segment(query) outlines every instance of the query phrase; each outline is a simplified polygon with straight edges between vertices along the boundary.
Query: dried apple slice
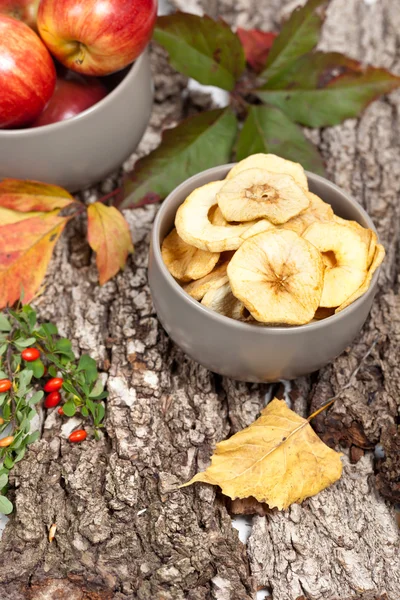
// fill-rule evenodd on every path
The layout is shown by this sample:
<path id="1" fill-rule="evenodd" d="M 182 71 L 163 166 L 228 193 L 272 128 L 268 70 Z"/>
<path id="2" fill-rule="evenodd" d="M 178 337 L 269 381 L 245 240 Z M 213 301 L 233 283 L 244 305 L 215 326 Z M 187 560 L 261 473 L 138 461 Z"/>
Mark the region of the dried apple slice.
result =
<path id="1" fill-rule="evenodd" d="M 291 176 L 274 173 L 261 169 L 253 168 L 241 172 L 234 177 L 226 181 L 217 194 L 217 201 L 223 215 L 227 221 L 235 221 L 246 222 L 263 218 L 274 224 L 280 224 L 285 222 L 309 208 L 310 202 L 305 192 L 294 180 Z"/>
<path id="2" fill-rule="evenodd" d="M 301 325 L 311 321 L 319 305 L 323 284 L 323 265 L 319 251 L 311 244 L 293 232 L 277 229 L 256 235 L 244 242 L 230 261 L 227 271 L 233 294 L 241 301 L 257 321 L 272 324 Z"/>
<path id="3" fill-rule="evenodd" d="M 368 270 L 367 275 L 364 281 L 358 289 L 344 302 L 335 310 L 335 313 L 338 313 L 351 304 L 365 293 L 369 289 L 373 275 L 377 269 L 381 264 L 385 256 L 385 250 L 383 246 L 379 244 L 377 244 L 375 249 L 375 253 L 371 264 Z"/>
<path id="4" fill-rule="evenodd" d="M 200 301 L 209 290 L 222 285 L 228 282 L 227 271 L 227 262 L 215 267 L 213 271 L 204 277 L 183 286 L 183 289 L 196 300 Z"/>
<path id="5" fill-rule="evenodd" d="M 320 306 L 325 307 L 338 307 L 344 302 L 358 289 L 365 279 L 367 272 L 368 246 L 363 240 L 358 231 L 353 227 L 333 221 L 326 223 L 314 223 L 304 232 L 303 237 L 316 247 L 321 253 L 325 265 L 324 278 L 324 283 Z"/>
<path id="6" fill-rule="evenodd" d="M 230 170 L 227 176 L 227 180 L 235 177 L 238 173 L 251 168 L 260 168 L 268 171 L 274 173 L 284 174 L 292 176 L 296 183 L 306 190 L 308 190 L 308 184 L 305 172 L 302 166 L 298 163 L 287 160 L 273 154 L 267 154 L 260 153 L 249 156 L 238 163 Z"/>
<path id="7" fill-rule="evenodd" d="M 316 195 L 311 192 L 306 192 L 310 202 L 309 208 L 299 215 L 294 217 L 285 223 L 279 226 L 280 228 L 287 229 L 294 231 L 300 235 L 307 229 L 310 224 L 317 221 L 323 222 L 333 220 L 334 214 L 332 207 Z"/>
<path id="8" fill-rule="evenodd" d="M 176 214 L 175 223 L 178 234 L 185 242 L 202 250 L 206 250 L 210 252 L 219 252 L 237 249 L 243 242 L 242 236 L 254 223 L 252 222 L 232 225 L 228 223 L 224 226 L 213 225 L 209 219 L 209 213 L 211 208 L 217 204 L 216 195 L 225 183 L 225 181 L 215 181 L 207 184 L 193 191 L 179 208 Z"/>
<path id="9" fill-rule="evenodd" d="M 181 239 L 174 228 L 164 240 L 162 244 L 162 257 L 170 273 L 177 279 L 184 282 L 195 280 L 203 277 L 212 271 L 219 259 L 221 253 L 213 253 L 199 249 L 188 244 Z"/>
<path id="10" fill-rule="evenodd" d="M 218 284 L 218 285 L 207 291 L 201 302 L 203 305 L 222 315 L 235 319 L 240 320 L 244 317 L 246 310 L 244 304 L 233 295 L 229 281 L 222 283 L 222 277 Z"/>

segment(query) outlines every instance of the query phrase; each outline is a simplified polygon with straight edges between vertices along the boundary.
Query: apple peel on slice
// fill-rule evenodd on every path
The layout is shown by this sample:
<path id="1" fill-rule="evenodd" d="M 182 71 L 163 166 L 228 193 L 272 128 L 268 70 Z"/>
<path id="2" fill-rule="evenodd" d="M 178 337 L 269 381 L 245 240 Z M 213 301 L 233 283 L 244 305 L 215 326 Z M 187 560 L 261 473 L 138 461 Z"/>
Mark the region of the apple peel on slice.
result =
<path id="1" fill-rule="evenodd" d="M 361 285 L 365 279 L 367 272 L 368 246 L 363 240 L 358 231 L 353 227 L 333 221 L 329 223 L 314 223 L 304 232 L 303 237 L 316 247 L 321 253 L 325 265 L 324 278 L 324 284 L 320 303 L 321 307 L 337 307 L 343 304 Z"/>
<path id="2" fill-rule="evenodd" d="M 301 325 L 311 321 L 319 305 L 323 284 L 323 264 L 319 251 L 311 244 L 292 231 L 278 230 L 263 232 L 245 241 L 232 258 L 228 266 L 227 272 L 234 296 L 242 301 L 255 320 L 273 325 Z"/>
<path id="3" fill-rule="evenodd" d="M 212 271 L 219 259 L 221 253 L 213 253 L 199 249 L 188 244 L 181 239 L 174 228 L 163 241 L 161 250 L 163 260 L 172 276 L 183 282 L 200 279 Z"/>
<path id="4" fill-rule="evenodd" d="M 176 214 L 175 223 L 178 234 L 185 242 L 202 250 L 206 250 L 210 252 L 219 252 L 236 249 L 242 244 L 243 240 L 242 236 L 255 222 L 250 222 L 233 225 L 229 223 L 222 226 L 213 224 L 209 219 L 209 212 L 211 208 L 217 204 L 216 195 L 225 183 L 224 181 L 215 181 L 196 189 L 190 194 L 179 208 Z"/>
<path id="5" fill-rule="evenodd" d="M 274 173 L 286 174 L 292 176 L 296 183 L 305 190 L 308 190 L 308 184 L 307 177 L 303 168 L 300 164 L 283 158 L 273 154 L 258 153 L 250 156 L 237 163 L 229 172 L 226 178 L 230 179 L 234 177 L 239 173 L 250 168 L 259 168 Z"/>
<path id="6" fill-rule="evenodd" d="M 246 222 L 258 219 L 266 219 L 276 225 L 284 223 L 307 209 L 310 203 L 305 191 L 297 184 L 291 176 L 274 173 L 261 169 L 253 168 L 241 172 L 234 177 L 226 181 L 217 194 L 217 201 L 223 215 L 227 221 L 235 221 Z"/>

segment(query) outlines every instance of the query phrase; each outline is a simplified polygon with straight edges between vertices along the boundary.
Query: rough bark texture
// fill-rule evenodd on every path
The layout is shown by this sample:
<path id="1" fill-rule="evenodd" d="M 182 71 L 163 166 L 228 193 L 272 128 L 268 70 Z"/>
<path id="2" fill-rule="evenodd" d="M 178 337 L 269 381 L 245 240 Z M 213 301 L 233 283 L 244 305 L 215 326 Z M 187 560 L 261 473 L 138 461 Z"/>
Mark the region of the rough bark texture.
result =
<path id="1" fill-rule="evenodd" d="M 346 468 L 342 480 L 315 498 L 284 513 L 271 512 L 256 518 L 247 553 L 231 526 L 229 514 L 213 488 L 199 485 L 182 491 L 170 491 L 208 463 L 215 442 L 253 421 L 263 404 L 270 386 L 247 385 L 219 378 L 187 359 L 167 338 L 154 315 L 146 279 L 148 236 L 156 207 L 146 207 L 127 214 L 137 248 L 124 273 L 99 289 L 93 257 L 72 229 L 58 246 L 45 293 L 37 304 L 41 317 L 55 320 L 63 334 L 72 337 L 76 350 L 89 352 L 107 371 L 109 393 L 105 440 L 72 447 L 66 442 L 68 431 L 56 412 L 46 418 L 43 439 L 32 447 L 23 463 L 15 470 L 15 510 L 0 543 L 0 600 L 64 600 L 243 600 L 255 597 L 255 587 L 270 587 L 274 600 L 370 600 L 377 598 L 397 600 L 400 596 L 397 531 L 392 506 L 376 493 L 370 453 Z M 348 444 L 366 450 L 381 441 L 389 454 L 379 467 L 378 486 L 392 494 L 399 467 L 394 438 L 386 439 L 389 426 L 396 432 L 399 403 L 400 372 L 398 362 L 400 341 L 399 260 L 400 125 L 398 115 L 400 92 L 373 104 L 361 118 L 327 130 L 309 133 L 323 152 L 330 178 L 352 193 L 371 212 L 388 253 L 370 320 L 352 347 L 319 374 L 295 382 L 291 393 L 295 410 L 303 414 L 319 406 L 346 383 L 352 370 L 377 337 L 378 342 L 354 383 L 316 427 L 328 441 L 349 440 Z M 400 15 L 394 0 L 364 1 L 332 0 L 322 44 L 324 49 L 339 50 L 400 72 Z M 211 102 L 197 94 L 181 96 L 187 81 L 169 69 L 161 52 L 153 51 L 157 98 L 151 123 L 138 153 L 146 153 L 157 145 L 162 128 Z M 231 24 L 269 29 L 278 25 L 283 14 L 296 3 L 279 0 L 209 0 L 203 4 L 192 0 L 191 8 L 222 14 Z M 88 199 L 111 188 L 112 179 L 84 195 Z M 48 544 L 48 529 L 52 523 L 58 524 L 55 542 Z M 188 3 L 174 2 L 186 11 Z"/>

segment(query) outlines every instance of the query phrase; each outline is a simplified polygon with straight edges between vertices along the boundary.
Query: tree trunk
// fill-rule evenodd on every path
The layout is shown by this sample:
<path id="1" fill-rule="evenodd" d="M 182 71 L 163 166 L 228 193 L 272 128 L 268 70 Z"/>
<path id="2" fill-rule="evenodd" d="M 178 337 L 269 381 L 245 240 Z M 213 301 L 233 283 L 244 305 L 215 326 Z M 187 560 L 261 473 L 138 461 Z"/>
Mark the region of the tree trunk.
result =
<path id="1" fill-rule="evenodd" d="M 342 480 L 321 494 L 284 512 L 264 511 L 267 515 L 255 517 L 253 531 L 247 547 L 239 541 L 223 499 L 212 487 L 199 484 L 178 492 L 175 487 L 208 464 L 215 443 L 253 421 L 264 404 L 270 386 L 238 383 L 216 376 L 190 361 L 168 338 L 155 317 L 147 284 L 146 270 L 149 232 L 157 208 L 153 206 L 127 212 L 136 250 L 125 271 L 103 287 L 98 287 L 94 260 L 76 228 L 71 227 L 59 245 L 48 276 L 46 291 L 36 304 L 41 318 L 54 320 L 62 333 L 72 338 L 76 351 L 89 352 L 106 371 L 109 394 L 104 441 L 72 446 L 66 441 L 68 430 L 56 411 L 45 419 L 42 440 L 34 444 L 15 470 L 15 509 L 0 543 L 0 600 L 112 600 L 245 600 L 255 598 L 255 588 L 269 587 L 273 600 L 363 600 L 400 598 L 398 534 L 392 505 L 377 492 L 377 488 L 393 501 L 399 501 L 399 446 L 397 425 L 400 391 L 399 347 L 400 343 L 400 308 L 398 278 L 400 163 L 400 91 L 371 105 L 360 120 L 310 134 L 325 158 L 329 177 L 354 195 L 373 217 L 387 251 L 379 290 L 370 318 L 361 335 L 334 363 L 315 375 L 293 382 L 289 394 L 297 411 L 306 415 L 343 387 L 367 349 L 372 349 L 353 383 L 315 427 L 326 442 L 350 448 Z M 400 14 L 393 0 L 331 0 L 321 48 L 342 51 L 356 58 L 400 72 Z M 168 68 L 162 51 L 153 48 L 156 94 L 154 113 L 138 154 L 147 153 L 159 143 L 161 129 L 174 124 L 183 116 L 212 105 L 210 99 L 194 92 L 184 98 L 185 79 Z M 274 0 L 211 0 L 203 2 L 191 2 L 223 16 L 233 25 L 271 29 L 297 3 Z M 373 466 L 371 449 L 381 442 L 387 457 Z M 111 180 L 83 195 L 90 201 L 113 184 Z M 55 541 L 48 543 L 48 529 L 54 522 L 57 526 Z M 183 0 L 174 3 L 186 9 Z"/>

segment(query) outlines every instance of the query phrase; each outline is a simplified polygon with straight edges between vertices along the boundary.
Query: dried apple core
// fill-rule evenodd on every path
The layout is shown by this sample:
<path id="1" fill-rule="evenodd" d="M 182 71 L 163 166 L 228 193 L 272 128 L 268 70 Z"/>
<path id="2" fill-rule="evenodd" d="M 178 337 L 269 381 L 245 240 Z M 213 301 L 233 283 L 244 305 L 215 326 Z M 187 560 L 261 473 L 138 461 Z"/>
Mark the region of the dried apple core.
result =
<path id="1" fill-rule="evenodd" d="M 335 268 L 338 264 L 338 262 L 335 253 L 332 251 L 321 252 L 324 264 L 326 268 Z"/>
<path id="2" fill-rule="evenodd" d="M 279 194 L 276 189 L 267 184 L 255 184 L 246 189 L 244 194 L 245 198 L 260 202 L 271 201 L 279 200 Z"/>

